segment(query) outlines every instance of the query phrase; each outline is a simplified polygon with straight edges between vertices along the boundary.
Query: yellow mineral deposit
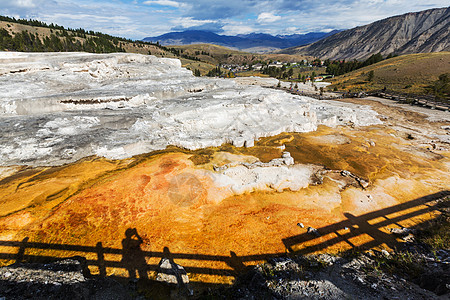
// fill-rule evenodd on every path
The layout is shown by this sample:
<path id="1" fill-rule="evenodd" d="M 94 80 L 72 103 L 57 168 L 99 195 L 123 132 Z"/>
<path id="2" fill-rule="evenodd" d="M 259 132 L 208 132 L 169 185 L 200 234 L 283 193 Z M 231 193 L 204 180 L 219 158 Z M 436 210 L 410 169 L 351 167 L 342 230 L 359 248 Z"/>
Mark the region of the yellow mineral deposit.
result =
<path id="1" fill-rule="evenodd" d="M 137 261 L 144 259 L 149 276 L 155 276 L 155 270 L 166 246 L 177 263 L 185 267 L 192 282 L 231 283 L 236 275 L 246 266 L 289 251 L 308 253 L 325 250 L 335 252 L 345 251 L 358 246 L 393 248 L 398 242 L 389 232 L 390 227 L 409 226 L 433 217 L 438 212 L 425 205 L 430 198 L 423 197 L 450 190 L 449 152 L 430 151 L 413 144 L 388 126 L 378 125 L 362 128 L 320 126 L 317 131 L 308 133 L 284 133 L 277 136 L 260 139 L 252 148 L 238 148 L 227 145 L 188 152 L 171 146 L 167 150 L 115 161 L 93 157 L 59 167 L 4 169 L 4 177 L 0 182 L 0 250 L 3 265 L 24 258 L 33 259 L 79 255 L 86 256 L 91 272 L 126 277 L 139 268 Z M 297 191 L 249 191 L 238 195 L 216 182 L 213 167 L 234 164 L 264 162 L 280 157 L 283 151 L 289 151 L 297 164 L 315 165 L 310 185 Z M 137 238 L 126 235 L 127 229 L 133 229 L 143 241 L 138 243 L 141 253 L 130 258 L 125 256 L 130 240 Z"/>

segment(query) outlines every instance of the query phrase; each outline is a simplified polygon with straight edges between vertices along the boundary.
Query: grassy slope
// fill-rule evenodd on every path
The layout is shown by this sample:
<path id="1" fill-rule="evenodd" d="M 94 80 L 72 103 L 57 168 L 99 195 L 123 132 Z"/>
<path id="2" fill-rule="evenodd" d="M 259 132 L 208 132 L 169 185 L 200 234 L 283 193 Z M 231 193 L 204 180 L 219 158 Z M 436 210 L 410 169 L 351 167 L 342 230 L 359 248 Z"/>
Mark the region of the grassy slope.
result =
<path id="1" fill-rule="evenodd" d="M 439 75 L 450 71 L 450 52 L 434 52 L 436 53 L 414 54 L 404 55 L 392 58 L 354 71 L 337 77 L 332 80 L 333 86 L 337 86 L 341 90 L 350 90 L 354 91 L 361 90 L 373 90 L 385 88 L 403 93 L 416 93 L 420 94 L 425 92 L 425 87 L 437 80 Z M 374 78 L 372 82 L 367 81 L 369 71 L 374 71 Z"/>

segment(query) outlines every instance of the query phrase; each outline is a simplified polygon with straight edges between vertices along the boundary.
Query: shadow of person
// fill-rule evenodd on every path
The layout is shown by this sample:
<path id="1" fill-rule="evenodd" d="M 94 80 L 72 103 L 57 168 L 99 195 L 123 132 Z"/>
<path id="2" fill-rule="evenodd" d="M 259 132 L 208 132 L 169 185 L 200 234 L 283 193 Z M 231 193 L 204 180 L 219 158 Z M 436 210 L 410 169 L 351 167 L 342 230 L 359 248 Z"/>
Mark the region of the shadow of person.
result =
<path id="1" fill-rule="evenodd" d="M 128 228 L 125 232 L 125 239 L 122 240 L 122 248 L 123 246 L 122 255 L 122 262 L 129 274 L 129 279 L 136 279 L 136 271 L 138 274 L 140 279 L 148 279 L 147 271 L 148 267 L 146 262 L 145 255 L 141 248 L 141 244 L 143 243 L 143 239 L 138 235 L 136 228 Z"/>

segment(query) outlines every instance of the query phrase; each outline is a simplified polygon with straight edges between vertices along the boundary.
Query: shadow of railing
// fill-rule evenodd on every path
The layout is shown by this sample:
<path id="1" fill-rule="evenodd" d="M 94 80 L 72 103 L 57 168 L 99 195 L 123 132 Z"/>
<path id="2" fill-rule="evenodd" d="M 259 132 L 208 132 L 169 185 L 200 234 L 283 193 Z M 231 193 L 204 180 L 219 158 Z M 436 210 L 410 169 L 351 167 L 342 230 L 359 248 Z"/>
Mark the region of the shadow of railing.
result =
<path id="1" fill-rule="evenodd" d="M 357 247 L 362 250 L 372 248 L 380 245 L 384 243 L 392 249 L 401 246 L 394 236 L 379 229 L 391 225 L 395 225 L 399 226 L 399 222 L 414 218 L 439 209 L 436 205 L 436 203 L 432 204 L 430 202 L 450 195 L 450 191 L 443 191 L 407 202 L 358 216 L 354 216 L 349 213 L 343 213 L 348 219 L 318 229 L 316 235 L 305 233 L 287 238 L 283 239 L 283 243 L 289 252 L 295 252 L 299 254 L 306 254 L 322 250 L 338 243 L 344 242 L 353 248 Z M 319 239 L 318 235 L 325 236 L 334 233 L 334 237 L 310 246 L 294 251 L 293 246 L 299 245 L 314 241 Z M 372 240 L 364 244 L 356 246 L 349 240 L 365 234 L 372 238 Z M 395 215 L 389 219 L 388 215 Z"/>
<path id="2" fill-rule="evenodd" d="M 322 250 L 334 245 L 344 242 L 351 248 L 367 249 L 375 247 L 385 243 L 393 249 L 400 245 L 392 235 L 379 229 L 389 225 L 398 225 L 398 223 L 440 209 L 433 201 L 450 195 L 450 191 L 443 191 L 407 202 L 358 216 L 347 213 L 343 214 L 348 218 L 340 222 L 317 229 L 318 234 L 306 233 L 286 238 L 282 240 L 288 252 L 297 254 L 306 254 Z M 101 242 L 93 246 L 33 242 L 26 238 L 21 241 L 0 241 L 0 260 L 20 262 L 47 262 L 59 259 L 65 256 L 54 255 L 55 251 L 65 251 L 85 254 L 87 266 L 98 268 L 99 277 L 108 275 L 107 268 L 122 269 L 126 274 L 127 264 L 122 260 L 113 260 L 104 258 L 110 255 L 117 255 L 122 258 L 125 250 L 118 248 L 104 247 Z M 238 256 L 232 250 L 229 255 L 216 255 L 150 251 L 142 251 L 141 254 L 146 258 L 169 258 L 174 261 L 178 260 L 189 261 L 193 263 L 184 265 L 186 272 L 190 274 L 202 274 L 235 277 L 248 266 L 261 261 L 286 255 L 286 253 L 269 253 Z M 371 241 L 358 245 L 353 244 L 351 239 L 363 235 L 371 236 Z M 226 264 L 226 268 L 201 267 L 202 262 L 212 262 Z M 146 271 L 157 271 L 158 264 L 146 264 Z M 304 247 L 297 251 L 293 248 L 312 242 L 317 243 Z M 43 254 L 26 254 L 30 250 L 40 250 Z M 52 255 L 44 253 L 49 251 Z M 394 214 L 392 218 L 387 217 Z M 333 236 L 327 238 L 328 234 Z M 12 251 L 14 247 L 16 251 Z"/>

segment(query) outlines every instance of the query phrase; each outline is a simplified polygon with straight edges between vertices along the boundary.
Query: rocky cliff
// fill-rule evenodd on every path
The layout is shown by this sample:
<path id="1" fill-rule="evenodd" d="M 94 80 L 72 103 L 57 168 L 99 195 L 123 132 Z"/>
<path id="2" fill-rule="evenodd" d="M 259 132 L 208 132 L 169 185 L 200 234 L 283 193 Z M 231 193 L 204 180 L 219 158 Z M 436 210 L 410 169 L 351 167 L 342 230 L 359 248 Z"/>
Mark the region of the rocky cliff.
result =
<path id="1" fill-rule="evenodd" d="M 290 48 L 283 51 L 283 53 L 312 55 L 324 59 L 364 59 L 375 53 L 381 53 L 386 56 L 391 53 L 401 54 L 414 53 L 423 53 L 445 51 L 450 50 L 450 7 L 447 7 L 406 14 L 385 19 L 366 25 L 343 31 L 306 46 Z"/>

